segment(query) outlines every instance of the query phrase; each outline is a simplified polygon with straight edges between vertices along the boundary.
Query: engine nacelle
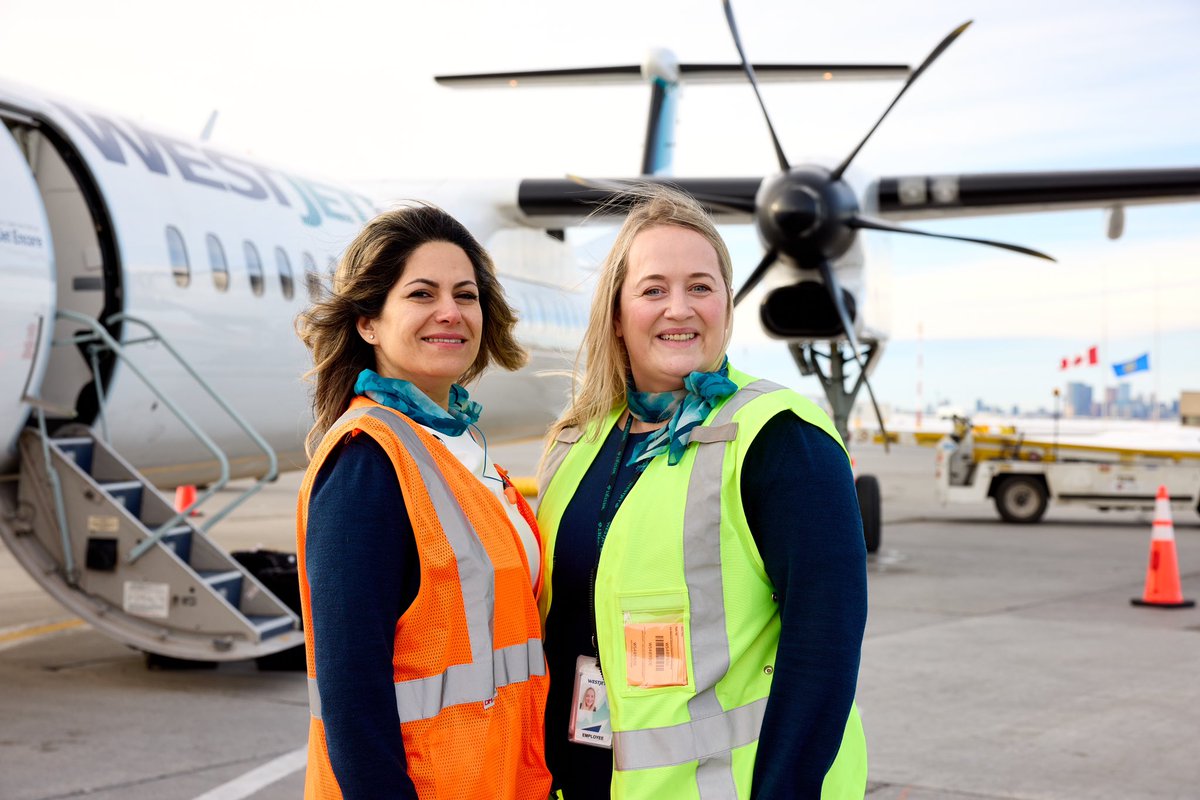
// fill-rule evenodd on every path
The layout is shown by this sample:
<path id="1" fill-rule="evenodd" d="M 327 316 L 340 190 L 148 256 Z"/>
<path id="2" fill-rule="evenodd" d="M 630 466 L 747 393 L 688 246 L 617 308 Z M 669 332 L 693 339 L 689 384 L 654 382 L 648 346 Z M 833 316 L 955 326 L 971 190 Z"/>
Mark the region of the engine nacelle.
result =
<path id="1" fill-rule="evenodd" d="M 802 281 L 798 283 L 777 288 L 767 294 L 760 308 L 760 317 L 765 330 L 771 337 L 788 340 L 835 339 L 845 335 L 838 313 L 824 284 L 813 281 Z M 856 301 L 851 293 L 842 288 L 843 300 L 852 322 L 857 319 Z"/>

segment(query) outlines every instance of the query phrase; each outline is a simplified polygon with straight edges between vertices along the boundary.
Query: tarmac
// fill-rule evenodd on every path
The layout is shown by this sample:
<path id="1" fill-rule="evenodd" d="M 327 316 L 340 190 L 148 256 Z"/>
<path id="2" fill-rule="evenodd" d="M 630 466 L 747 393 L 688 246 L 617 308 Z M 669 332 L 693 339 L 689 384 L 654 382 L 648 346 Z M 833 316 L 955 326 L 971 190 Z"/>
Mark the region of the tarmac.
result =
<path id="1" fill-rule="evenodd" d="M 869 562 L 869 614 L 857 700 L 868 736 L 870 799 L 919 800 L 1200 798 L 1200 609 L 1135 608 L 1128 601 L 1142 592 L 1150 540 L 1151 514 L 1051 508 L 1042 523 L 1031 526 L 1004 525 L 990 505 L 938 506 L 933 495 L 933 450 L 914 447 L 860 445 L 854 450 L 859 471 L 879 476 L 883 492 L 883 547 Z M 249 662 L 205 670 L 148 671 L 142 656 L 79 623 L 36 586 L 6 551 L 0 550 L 0 799 L 47 800 L 76 797 L 229 800 L 301 797 L 308 716 L 304 674 L 259 671 Z M 293 472 L 267 488 L 214 530 L 214 538 L 230 550 L 258 546 L 294 551 L 294 510 L 300 475 Z M 1200 596 L 1200 516 L 1176 513 L 1175 528 L 1185 597 Z M 498 460 L 527 475 L 538 452 L 535 443 L 492 448 Z"/>

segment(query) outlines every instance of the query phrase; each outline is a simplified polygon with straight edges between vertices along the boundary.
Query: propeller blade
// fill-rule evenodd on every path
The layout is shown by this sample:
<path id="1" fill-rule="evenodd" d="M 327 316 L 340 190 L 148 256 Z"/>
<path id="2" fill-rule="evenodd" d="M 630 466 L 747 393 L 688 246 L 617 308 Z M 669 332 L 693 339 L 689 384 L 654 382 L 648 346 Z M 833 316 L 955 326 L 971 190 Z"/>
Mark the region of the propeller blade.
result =
<path id="1" fill-rule="evenodd" d="M 771 136 L 781 170 L 785 172 L 789 170 L 789 165 L 773 126 L 760 92 L 752 64 L 746 57 L 738 32 L 730 0 L 723 0 L 723 4 L 730 31 L 735 45 L 741 59 L 742 65 L 758 101 Z"/>
<path id="2" fill-rule="evenodd" d="M 818 268 L 828 292 L 829 292 L 848 339 L 857 357 L 859 345 L 852 321 L 846 308 L 840 285 L 837 281 L 833 271 L 831 263 L 824 258 L 819 264 Z"/>
<path id="3" fill-rule="evenodd" d="M 923 231 L 898 225 L 875 218 L 858 214 L 845 221 L 850 228 L 867 229 L 917 235 L 975 243 L 999 248 L 1055 262 L 1055 258 L 1042 252 L 1022 246 L 992 240 L 973 237 L 967 237 Z"/>
<path id="4" fill-rule="evenodd" d="M 862 359 L 858 339 L 843 298 L 841 288 L 835 277 L 831 263 L 827 260 L 822 260 L 818 268 L 826 287 L 832 298 L 850 345 L 853 356 L 860 369 L 863 382 L 873 407 L 882 437 L 885 452 L 889 452 L 889 437 L 882 418 L 882 414 L 867 375 L 866 364 Z"/>
<path id="5" fill-rule="evenodd" d="M 640 188 L 656 185 L 666 185 L 692 197 L 712 211 L 717 211 L 733 214 L 753 214 L 756 207 L 752 198 L 691 191 L 675 185 L 668 181 L 645 182 L 633 181 L 626 182 L 602 179 L 594 179 L 568 174 L 566 179 L 584 188 L 620 196 L 625 195 L 636 197 Z"/>
<path id="6" fill-rule="evenodd" d="M 969 20 L 958 27 L 948 34 L 917 69 L 911 74 L 896 96 L 875 124 L 857 146 L 835 170 L 832 174 L 832 180 L 838 180 L 855 157 L 909 88 L 932 63 L 973 23 Z"/>
<path id="7" fill-rule="evenodd" d="M 763 258 L 737 292 L 734 298 L 734 306 L 736 307 L 741 301 L 762 279 L 770 266 L 777 259 L 777 251 L 774 249 L 769 249 Z"/>

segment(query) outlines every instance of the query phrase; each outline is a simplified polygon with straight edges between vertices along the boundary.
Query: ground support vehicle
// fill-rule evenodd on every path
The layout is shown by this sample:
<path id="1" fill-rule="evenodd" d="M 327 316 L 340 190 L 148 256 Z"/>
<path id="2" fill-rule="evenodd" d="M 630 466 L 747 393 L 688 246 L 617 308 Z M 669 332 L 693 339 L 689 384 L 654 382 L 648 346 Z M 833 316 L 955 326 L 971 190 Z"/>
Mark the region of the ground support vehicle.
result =
<path id="1" fill-rule="evenodd" d="M 959 420 L 953 432 L 939 440 L 936 462 L 937 495 L 941 503 L 983 502 L 992 499 L 1002 520 L 1014 523 L 1035 523 L 1041 519 L 1051 501 L 1061 505 L 1080 505 L 1104 510 L 1117 509 L 1153 509 L 1158 486 L 1167 486 L 1174 512 L 1200 508 L 1200 450 L 1143 449 L 1026 438 L 1019 433 L 1005 434 L 978 433 L 967 421 Z"/>

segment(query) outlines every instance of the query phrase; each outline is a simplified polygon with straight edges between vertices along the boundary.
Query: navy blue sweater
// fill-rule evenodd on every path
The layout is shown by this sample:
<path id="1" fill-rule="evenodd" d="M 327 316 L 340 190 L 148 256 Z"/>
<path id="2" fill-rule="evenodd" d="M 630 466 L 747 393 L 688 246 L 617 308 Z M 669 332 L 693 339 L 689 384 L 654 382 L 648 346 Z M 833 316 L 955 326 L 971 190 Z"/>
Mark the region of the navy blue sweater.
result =
<path id="1" fill-rule="evenodd" d="M 305 566 L 309 582 L 315 659 L 330 763 L 345 799 L 386 798 L 417 800 L 416 791 L 406 772 L 406 760 L 396 706 L 392 660 L 396 623 L 416 596 L 421 577 L 415 539 L 392 463 L 380 445 L 367 435 L 358 435 L 329 455 L 316 479 L 310 496 L 306 538 Z"/>
<path id="2" fill-rule="evenodd" d="M 854 695 L 866 614 L 865 549 L 852 473 L 844 452 L 830 436 L 786 411 L 773 418 L 754 440 L 744 461 L 741 491 L 747 519 L 780 603 L 781 639 L 755 764 L 753 794 L 757 798 L 819 798 L 822 780 L 837 752 Z M 587 585 L 595 557 L 596 517 L 620 442 L 622 430 L 615 425 L 564 512 L 557 535 L 553 573 L 553 602 L 547 624 L 545 647 L 552 679 L 546 712 L 547 761 L 565 800 L 597 800 L 610 797 L 611 751 L 566 742 L 576 657 L 592 653 Z M 616 484 L 621 488 L 636 480 L 637 471 L 623 465 Z"/>

